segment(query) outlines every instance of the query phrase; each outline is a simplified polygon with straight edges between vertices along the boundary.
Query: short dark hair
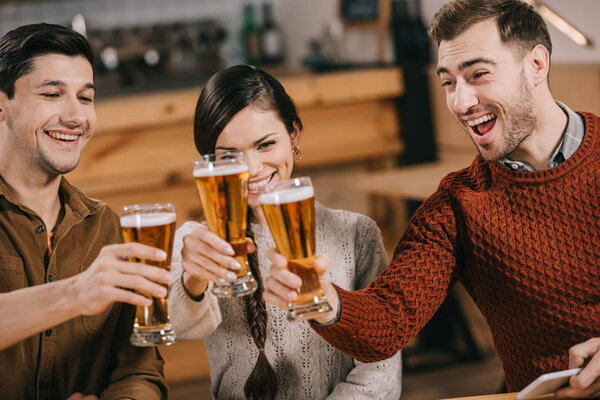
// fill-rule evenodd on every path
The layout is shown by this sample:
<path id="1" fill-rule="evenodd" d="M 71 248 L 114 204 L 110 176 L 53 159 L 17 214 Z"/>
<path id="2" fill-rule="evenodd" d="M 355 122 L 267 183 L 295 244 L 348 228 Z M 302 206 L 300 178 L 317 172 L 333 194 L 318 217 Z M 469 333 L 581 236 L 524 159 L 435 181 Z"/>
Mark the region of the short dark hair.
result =
<path id="1" fill-rule="evenodd" d="M 295 128 L 302 129 L 302 124 L 293 101 L 279 82 L 271 75 L 257 68 L 246 65 L 236 65 L 223 70 L 213 75 L 205 85 L 202 90 L 196 106 L 194 124 L 194 137 L 197 150 L 201 154 L 214 153 L 218 137 L 229 122 L 235 115 L 248 106 L 252 105 L 262 110 L 271 110 L 276 112 L 284 124 L 288 133 L 294 132 Z"/>
<path id="2" fill-rule="evenodd" d="M 429 35 L 432 40 L 438 43 L 445 40 L 452 40 L 475 24 L 492 18 L 496 22 L 501 40 L 505 44 L 515 45 L 520 51 L 523 56 L 539 44 L 543 45 L 551 55 L 552 45 L 547 26 L 539 14 L 535 11 L 531 5 L 519 0 L 453 0 L 443 5 L 433 18 L 429 28 Z"/>
<path id="3" fill-rule="evenodd" d="M 7 94 L 9 99 L 14 96 L 15 84 L 17 79 L 31 72 L 34 57 L 50 54 L 60 54 L 70 56 L 83 56 L 93 65 L 94 56 L 87 39 L 82 35 L 64 26 L 44 23 L 21 26 L 5 34 L 0 40 L 0 90 Z"/>

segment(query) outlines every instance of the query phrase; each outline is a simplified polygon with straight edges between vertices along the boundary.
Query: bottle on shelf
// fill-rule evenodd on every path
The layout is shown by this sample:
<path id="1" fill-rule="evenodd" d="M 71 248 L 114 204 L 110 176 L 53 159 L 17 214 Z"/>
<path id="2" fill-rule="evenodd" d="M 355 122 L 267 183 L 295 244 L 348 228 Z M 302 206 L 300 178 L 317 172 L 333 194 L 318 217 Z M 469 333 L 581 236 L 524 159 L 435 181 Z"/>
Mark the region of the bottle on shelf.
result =
<path id="1" fill-rule="evenodd" d="M 257 24 L 255 16 L 255 10 L 253 4 L 245 4 L 243 8 L 243 23 L 241 35 L 242 37 L 242 45 L 244 49 L 245 61 L 249 64 L 256 65 L 260 63 L 261 54 L 260 53 L 260 41 L 258 24 Z"/>
<path id="2" fill-rule="evenodd" d="M 263 20 L 263 24 L 260 30 L 260 53 L 261 63 L 268 65 L 280 64 L 284 59 L 283 37 L 281 30 L 277 24 L 276 24 L 271 3 L 266 2 L 262 4 Z"/>

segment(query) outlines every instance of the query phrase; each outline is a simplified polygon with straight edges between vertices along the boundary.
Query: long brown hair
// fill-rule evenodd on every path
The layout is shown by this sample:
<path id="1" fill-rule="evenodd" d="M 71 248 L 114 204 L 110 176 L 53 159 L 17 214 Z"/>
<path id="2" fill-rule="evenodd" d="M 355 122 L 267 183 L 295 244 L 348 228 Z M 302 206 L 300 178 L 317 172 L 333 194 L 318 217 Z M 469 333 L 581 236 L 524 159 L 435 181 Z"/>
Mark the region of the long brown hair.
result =
<path id="1" fill-rule="evenodd" d="M 302 125 L 295 106 L 292 100 L 278 81 L 266 72 L 248 65 L 239 65 L 228 68 L 213 75 L 203 88 L 197 103 L 194 122 L 194 136 L 196 147 L 200 154 L 214 153 L 218 137 L 232 118 L 243 109 L 251 105 L 263 110 L 275 111 L 283 122 L 288 133 L 292 134 L 296 127 L 301 131 Z M 267 358 L 264 351 L 267 334 L 267 326 L 268 316 L 265 302 L 262 297 L 264 289 L 258 263 L 256 252 L 248 256 L 249 265 L 258 285 L 257 290 L 251 295 L 244 297 L 246 301 L 246 314 L 252 337 L 259 351 L 259 355 L 253 370 L 246 380 L 244 391 L 247 398 L 253 400 L 274 399 L 277 392 L 277 382 L 276 375 Z M 250 223 L 253 219 L 253 213 L 249 209 L 246 235 L 253 239 Z"/>

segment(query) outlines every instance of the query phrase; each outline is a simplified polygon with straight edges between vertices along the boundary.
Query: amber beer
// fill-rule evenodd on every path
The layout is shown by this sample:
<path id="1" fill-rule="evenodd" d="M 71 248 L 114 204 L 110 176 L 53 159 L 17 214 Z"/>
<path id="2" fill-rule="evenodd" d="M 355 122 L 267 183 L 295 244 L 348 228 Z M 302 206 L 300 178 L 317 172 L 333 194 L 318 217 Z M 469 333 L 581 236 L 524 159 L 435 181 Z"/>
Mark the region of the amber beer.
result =
<path id="1" fill-rule="evenodd" d="M 298 296 L 297 300 L 289 304 L 288 319 L 295 321 L 312 318 L 331 309 L 324 296 L 323 290 L 320 286 L 318 276 L 314 268 L 315 256 L 315 223 L 314 190 L 308 177 L 303 177 L 281 182 L 265 188 L 261 193 L 259 200 L 278 251 L 288 260 L 287 269 L 300 277 L 303 285 L 298 289 Z"/>
<path id="2" fill-rule="evenodd" d="M 206 220 L 210 231 L 216 234 L 230 243 L 235 252 L 234 258 L 242 267 L 235 272 L 237 277 L 235 281 L 221 284 L 217 283 L 213 287 L 213 293 L 221 297 L 237 297 L 253 293 L 257 286 L 248 264 L 246 249 L 247 205 L 249 171 L 245 156 L 241 153 L 226 153 L 222 154 L 211 154 L 195 159 L 193 173 Z"/>
<path id="3" fill-rule="evenodd" d="M 142 259 L 135 259 L 129 260 L 155 266 L 170 270 L 176 217 L 172 204 L 150 204 L 146 205 L 136 205 L 123 207 L 121 219 L 121 226 L 125 242 L 136 242 L 158 248 L 166 252 L 167 256 L 165 261 L 159 262 Z M 133 332 L 130 338 L 132 344 L 138 346 L 152 346 L 160 344 L 171 344 L 175 342 L 176 336 L 171 326 L 168 311 L 168 302 L 166 297 L 162 298 L 153 297 L 144 293 L 138 292 L 152 300 L 152 304 L 146 307 L 138 306 L 136 310 Z"/>

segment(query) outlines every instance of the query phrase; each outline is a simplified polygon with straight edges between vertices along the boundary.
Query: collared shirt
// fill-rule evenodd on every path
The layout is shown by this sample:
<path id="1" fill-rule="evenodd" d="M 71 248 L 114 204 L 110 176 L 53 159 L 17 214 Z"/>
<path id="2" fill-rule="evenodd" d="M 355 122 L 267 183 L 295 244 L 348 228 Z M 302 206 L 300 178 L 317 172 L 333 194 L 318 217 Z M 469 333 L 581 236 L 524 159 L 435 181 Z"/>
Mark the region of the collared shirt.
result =
<path id="1" fill-rule="evenodd" d="M 559 145 L 550 160 L 548 168 L 555 167 L 570 157 L 579 147 L 583 139 L 585 132 L 585 127 L 583 118 L 572 110 L 562 102 L 555 101 L 567 115 L 568 121 L 567 126 L 562 139 Z M 532 167 L 524 162 L 503 158 L 498 161 L 508 168 L 515 170 L 526 171 L 535 171 Z"/>
<path id="2" fill-rule="evenodd" d="M 138 399 L 158 399 L 166 397 L 167 391 L 162 371 L 163 362 L 154 348 L 135 348 L 127 342 L 132 328 L 134 310 L 132 306 L 116 303 L 97 316 L 79 316 L 22 341 L 0 352 L 0 396 L 7 399 L 65 399 L 75 392 L 100 396 L 104 399 L 127 397 Z M 48 241 L 48 230 L 41 218 L 30 209 L 20 204 L 0 175 L 0 294 L 71 277 L 88 268 L 104 245 L 121 242 L 118 216 L 103 203 L 89 199 L 62 179 L 59 190 L 64 212 L 54 231 L 53 242 Z M 50 242 L 52 251 L 47 250 Z"/>

